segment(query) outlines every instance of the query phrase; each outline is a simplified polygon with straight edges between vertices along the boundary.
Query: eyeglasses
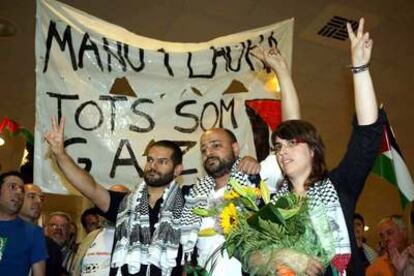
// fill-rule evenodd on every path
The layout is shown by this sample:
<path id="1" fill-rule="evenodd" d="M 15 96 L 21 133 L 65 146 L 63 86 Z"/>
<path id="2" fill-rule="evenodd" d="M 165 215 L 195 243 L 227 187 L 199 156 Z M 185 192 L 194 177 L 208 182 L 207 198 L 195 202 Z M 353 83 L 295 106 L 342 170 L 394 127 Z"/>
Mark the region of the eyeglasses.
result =
<path id="1" fill-rule="evenodd" d="M 284 147 L 288 149 L 290 149 L 294 147 L 300 143 L 305 143 L 307 142 L 303 139 L 299 138 L 296 138 L 288 140 L 287 141 L 285 144 L 278 142 L 277 141 L 274 145 L 274 152 L 277 154 L 281 152 L 283 148 Z"/>
<path id="2" fill-rule="evenodd" d="M 24 186 L 20 184 L 16 183 L 7 183 L 7 186 L 6 187 L 10 190 L 14 192 L 24 193 Z"/>
<path id="3" fill-rule="evenodd" d="M 69 226 L 70 225 L 64 224 L 60 224 L 51 223 L 47 224 L 47 226 L 53 229 L 63 229 L 68 230 Z"/>

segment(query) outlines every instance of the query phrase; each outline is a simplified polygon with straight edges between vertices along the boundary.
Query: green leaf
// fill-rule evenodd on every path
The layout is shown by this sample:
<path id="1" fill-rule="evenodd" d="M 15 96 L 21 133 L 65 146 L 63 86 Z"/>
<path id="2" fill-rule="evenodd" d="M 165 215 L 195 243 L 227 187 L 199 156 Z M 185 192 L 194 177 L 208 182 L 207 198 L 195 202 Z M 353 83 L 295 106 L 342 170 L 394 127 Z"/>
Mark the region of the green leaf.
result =
<path id="1" fill-rule="evenodd" d="M 245 186 L 244 188 L 243 186 L 243 191 L 244 189 L 248 198 L 254 201 L 258 198 L 256 198 L 256 193 L 254 189 L 254 187 L 249 187 Z"/>
<path id="2" fill-rule="evenodd" d="M 244 197 L 240 198 L 240 200 L 242 203 L 246 208 L 254 211 L 258 211 L 259 209 L 254 201 L 253 201 L 249 198 L 242 198 Z"/>
<path id="3" fill-rule="evenodd" d="M 278 209 L 279 208 L 276 208 L 274 204 L 270 203 L 263 207 L 256 213 L 247 220 L 248 224 L 259 231 L 262 230 L 261 225 L 260 227 L 259 219 L 263 220 L 267 220 L 273 223 L 284 225 L 286 223 L 284 218 L 280 213 Z"/>
<path id="4" fill-rule="evenodd" d="M 236 249 L 236 245 L 232 243 L 230 244 L 226 247 L 228 255 L 229 255 L 229 258 L 233 257 Z"/>
<path id="5" fill-rule="evenodd" d="M 204 208 L 196 207 L 197 208 L 193 208 L 192 211 L 195 214 L 199 216 L 206 217 L 207 217 L 211 216 L 209 210 Z"/>
<path id="6" fill-rule="evenodd" d="M 268 204 L 270 201 L 270 193 L 267 185 L 265 181 L 263 180 L 261 180 L 260 183 L 260 189 L 262 198 L 265 204 Z"/>
<path id="7" fill-rule="evenodd" d="M 301 207 L 300 205 L 294 208 L 290 209 L 285 209 L 277 208 L 280 213 L 283 217 L 284 219 L 288 219 L 294 216 L 300 211 Z"/>
<path id="8" fill-rule="evenodd" d="M 276 207 L 280 209 L 288 209 L 290 204 L 289 203 L 288 196 L 285 196 L 281 197 L 277 200 L 275 204 L 274 203 L 275 207 Z"/>
<path id="9" fill-rule="evenodd" d="M 198 236 L 203 237 L 208 237 L 213 236 L 217 234 L 217 231 L 213 228 L 205 228 L 203 229 L 198 232 Z"/>
<path id="10" fill-rule="evenodd" d="M 234 178 L 230 178 L 228 182 L 228 183 L 233 189 L 233 190 L 241 196 L 244 197 L 249 197 L 243 188 L 243 186 Z"/>

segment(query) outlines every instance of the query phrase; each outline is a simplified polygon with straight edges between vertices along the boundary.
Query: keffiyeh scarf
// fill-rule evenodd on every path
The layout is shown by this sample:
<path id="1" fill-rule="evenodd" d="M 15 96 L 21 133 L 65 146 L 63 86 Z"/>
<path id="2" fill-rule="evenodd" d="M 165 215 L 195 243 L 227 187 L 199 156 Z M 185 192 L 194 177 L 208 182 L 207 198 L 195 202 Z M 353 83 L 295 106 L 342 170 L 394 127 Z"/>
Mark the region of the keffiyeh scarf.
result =
<path id="1" fill-rule="evenodd" d="M 341 205 L 340 204 L 338 195 L 332 183 L 328 177 L 310 187 L 307 193 L 310 217 L 315 231 L 325 250 L 334 252 L 334 256 L 330 263 L 343 275 L 351 256 L 351 249 L 349 235 Z M 290 192 L 288 183 L 286 180 L 274 195 L 271 201 L 275 202 L 280 197 Z M 329 227 L 325 228 L 313 222 L 320 221 L 320 218 L 324 218 L 328 220 L 325 224 Z M 334 244 L 332 245 L 328 236 L 333 238 Z"/>
<path id="2" fill-rule="evenodd" d="M 182 227 L 182 233 L 187 233 L 181 238 L 184 238 L 183 242 L 190 245 L 195 246 L 198 236 L 198 232 L 201 225 L 202 217 L 193 214 L 192 209 L 198 207 L 203 208 L 207 208 L 213 191 L 215 187 L 216 183 L 213 177 L 208 175 L 200 179 L 199 179 L 192 189 L 191 189 L 189 194 L 186 198 L 186 203 L 182 213 L 183 224 Z M 237 159 L 233 165 L 231 170 L 229 179 L 234 178 L 238 180 L 242 185 L 252 185 L 249 179 L 249 175 L 241 172 L 237 170 L 240 160 L 241 159 Z M 230 188 L 229 183 L 226 188 Z"/>
<path id="3" fill-rule="evenodd" d="M 114 250 L 111 263 L 111 268 L 118 268 L 117 275 L 121 275 L 121 267 L 127 263 L 129 273 L 134 274 L 139 272 L 142 265 L 147 265 L 148 272 L 151 264 L 160 268 L 163 276 L 168 276 L 176 265 L 176 259 L 180 242 L 183 248 L 183 255 L 190 255 L 193 249 L 193 245 L 183 242 L 191 240 L 184 235 L 197 236 L 197 230 L 194 234 L 190 231 L 182 231 L 183 219 L 181 215 L 184 207 L 184 197 L 180 187 L 173 181 L 164 192 L 163 197 L 163 202 L 160 208 L 159 219 L 156 225 L 153 235 L 151 235 L 149 214 L 148 191 L 148 187 L 144 181 L 135 189 L 135 191 L 124 197 L 119 207 L 116 225 L 116 237 Z M 190 216 L 186 219 L 190 219 L 196 215 Z"/>

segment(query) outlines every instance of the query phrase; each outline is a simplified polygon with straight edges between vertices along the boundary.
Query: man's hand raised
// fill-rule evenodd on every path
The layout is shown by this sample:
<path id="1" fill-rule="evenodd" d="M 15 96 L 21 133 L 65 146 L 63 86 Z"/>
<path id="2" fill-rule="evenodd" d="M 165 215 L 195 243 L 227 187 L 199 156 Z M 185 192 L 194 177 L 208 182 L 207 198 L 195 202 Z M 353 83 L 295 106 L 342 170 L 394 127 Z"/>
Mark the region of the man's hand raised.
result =
<path id="1" fill-rule="evenodd" d="M 52 125 L 51 129 L 46 132 L 44 137 L 50 148 L 50 149 L 55 156 L 59 156 L 65 154 L 64 143 L 64 124 L 65 122 L 63 116 L 61 119 L 59 124 L 57 123 L 57 119 L 53 116 L 51 120 Z"/>

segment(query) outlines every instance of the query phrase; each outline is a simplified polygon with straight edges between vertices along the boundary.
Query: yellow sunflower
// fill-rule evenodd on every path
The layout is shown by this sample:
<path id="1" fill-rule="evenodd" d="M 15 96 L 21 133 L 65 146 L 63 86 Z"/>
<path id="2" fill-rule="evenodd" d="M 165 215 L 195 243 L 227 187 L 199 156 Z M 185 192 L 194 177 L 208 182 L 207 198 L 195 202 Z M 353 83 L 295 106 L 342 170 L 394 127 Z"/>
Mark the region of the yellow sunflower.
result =
<path id="1" fill-rule="evenodd" d="M 229 203 L 226 207 L 224 207 L 220 215 L 220 218 L 221 226 L 225 235 L 229 234 L 232 229 L 238 225 L 238 216 L 236 207 L 233 203 Z"/>
<path id="2" fill-rule="evenodd" d="M 232 200 L 240 197 L 240 195 L 232 189 L 229 191 L 225 191 L 223 197 L 226 200 Z"/>

